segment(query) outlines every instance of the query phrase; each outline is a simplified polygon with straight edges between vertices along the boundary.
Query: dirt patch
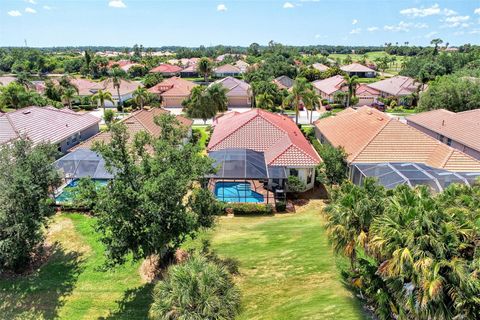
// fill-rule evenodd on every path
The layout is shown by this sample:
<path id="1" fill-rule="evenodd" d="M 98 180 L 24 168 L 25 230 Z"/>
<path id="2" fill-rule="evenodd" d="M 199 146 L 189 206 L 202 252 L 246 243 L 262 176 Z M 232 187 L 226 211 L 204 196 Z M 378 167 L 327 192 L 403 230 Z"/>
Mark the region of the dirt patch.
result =
<path id="1" fill-rule="evenodd" d="M 143 281 L 150 283 L 160 275 L 161 271 L 159 268 L 160 264 L 160 259 L 158 255 L 151 255 L 144 260 L 140 266 L 139 271 L 140 276 Z"/>

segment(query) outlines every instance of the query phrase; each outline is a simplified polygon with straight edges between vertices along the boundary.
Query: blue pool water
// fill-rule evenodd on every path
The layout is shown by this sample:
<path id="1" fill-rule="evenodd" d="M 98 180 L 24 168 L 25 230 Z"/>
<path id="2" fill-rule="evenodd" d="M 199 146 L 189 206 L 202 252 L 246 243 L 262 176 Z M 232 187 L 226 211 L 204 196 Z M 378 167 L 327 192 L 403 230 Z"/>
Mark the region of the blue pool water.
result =
<path id="1" fill-rule="evenodd" d="M 79 179 L 74 179 L 76 180 L 71 181 L 55 199 L 57 203 L 67 203 L 72 201 L 73 199 L 73 194 L 72 189 L 74 189 L 78 184 Z M 107 185 L 107 184 L 109 180 L 103 179 L 94 179 L 94 181 L 98 187 Z"/>
<path id="2" fill-rule="evenodd" d="M 264 201 L 264 196 L 252 190 L 250 183 L 240 182 L 217 182 L 215 185 L 215 195 L 218 200 L 226 202 L 239 202 L 260 203 Z"/>

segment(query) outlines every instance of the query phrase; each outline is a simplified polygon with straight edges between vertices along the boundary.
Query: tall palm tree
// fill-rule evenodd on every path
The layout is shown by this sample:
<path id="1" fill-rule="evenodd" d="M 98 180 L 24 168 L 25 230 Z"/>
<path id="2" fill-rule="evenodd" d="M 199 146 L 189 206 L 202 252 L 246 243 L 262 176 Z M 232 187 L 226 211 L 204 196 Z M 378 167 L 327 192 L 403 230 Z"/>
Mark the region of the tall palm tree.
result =
<path id="1" fill-rule="evenodd" d="M 122 102 L 120 93 L 120 89 L 122 81 L 123 80 L 125 79 L 126 75 L 125 71 L 117 67 L 110 69 L 109 75 L 109 79 L 107 79 L 106 83 L 108 86 L 108 83 L 112 83 L 113 88 L 116 89 L 117 93 L 118 102 L 118 106 L 122 106 Z"/>
<path id="2" fill-rule="evenodd" d="M 258 94 L 256 97 L 256 105 L 258 108 L 265 109 L 272 109 L 274 106 L 275 105 L 273 96 L 267 93 L 262 93 L 264 94 Z"/>
<path id="3" fill-rule="evenodd" d="M 350 106 L 351 98 L 356 96 L 356 90 L 359 84 L 358 81 L 358 76 L 355 75 L 351 77 L 349 75 L 345 75 L 344 78 L 344 82 L 341 87 L 346 87 L 347 89 L 347 107 L 349 107 Z"/>
<path id="4" fill-rule="evenodd" d="M 308 90 L 304 95 L 302 98 L 305 107 L 307 111 L 307 118 L 308 116 L 308 111 L 310 111 L 309 123 L 312 124 L 313 120 L 313 113 L 319 103 L 319 97 L 314 90 Z"/>
<path id="5" fill-rule="evenodd" d="M 207 80 L 212 71 L 213 65 L 212 67 L 212 63 L 209 58 L 203 57 L 197 62 L 197 72 L 204 77 L 204 82 L 207 82 Z"/>
<path id="6" fill-rule="evenodd" d="M 110 92 L 106 91 L 104 91 L 100 89 L 92 96 L 92 102 L 96 102 L 97 104 L 103 108 L 103 112 L 105 113 L 105 102 L 108 101 L 113 102 L 112 94 Z"/>
<path id="7" fill-rule="evenodd" d="M 228 110 L 228 99 L 226 95 L 227 91 L 228 90 L 219 84 L 214 84 L 207 87 L 206 92 L 211 102 L 215 107 L 217 112 L 223 112 Z"/>
<path id="8" fill-rule="evenodd" d="M 26 89 L 34 89 L 35 86 L 34 85 L 29 79 L 29 74 L 26 72 L 20 72 L 17 76 L 16 82 L 23 86 Z"/>
<path id="9" fill-rule="evenodd" d="M 302 97 L 306 94 L 311 90 L 311 85 L 306 78 L 297 77 L 289 95 L 285 99 L 284 103 L 286 104 L 293 105 L 295 109 L 296 117 L 296 124 L 298 124 L 299 109 L 303 104 Z"/>
<path id="10" fill-rule="evenodd" d="M 61 97 L 62 101 L 65 101 L 70 109 L 72 109 L 72 101 L 78 94 L 78 90 L 76 89 L 77 88 L 72 86 L 72 87 L 65 88 Z"/>
<path id="11" fill-rule="evenodd" d="M 133 97 L 136 104 L 140 106 L 140 109 L 143 109 L 145 103 L 148 99 L 149 95 L 149 93 L 147 89 L 143 87 L 138 87 L 133 93 Z"/>

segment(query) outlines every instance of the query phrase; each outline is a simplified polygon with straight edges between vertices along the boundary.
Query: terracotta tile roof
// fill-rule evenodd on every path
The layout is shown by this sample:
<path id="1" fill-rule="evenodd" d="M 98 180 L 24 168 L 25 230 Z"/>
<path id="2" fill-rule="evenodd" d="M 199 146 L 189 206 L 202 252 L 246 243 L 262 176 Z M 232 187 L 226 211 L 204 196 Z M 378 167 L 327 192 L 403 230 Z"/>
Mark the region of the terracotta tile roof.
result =
<path id="1" fill-rule="evenodd" d="M 230 148 L 245 148 L 265 153 L 265 158 L 268 165 L 279 166 L 313 166 L 318 164 L 321 160 L 316 152 L 294 123 L 290 118 L 258 109 L 253 109 L 249 111 L 232 115 L 226 115 L 217 119 L 215 124 L 213 133 L 208 146 L 208 151 L 215 151 Z"/>
<path id="2" fill-rule="evenodd" d="M 375 109 L 367 107 L 361 107 L 355 111 L 341 112 L 336 116 L 322 119 L 315 122 L 315 126 L 330 143 L 335 146 L 343 146 L 347 153 L 349 162 L 368 163 L 397 162 L 411 162 L 424 163 L 433 167 L 442 168 L 458 171 L 480 171 L 480 162 L 465 154 L 448 146 L 417 130 Z"/>
<path id="3" fill-rule="evenodd" d="M 316 89 L 328 95 L 330 95 L 337 91 L 341 90 L 341 86 L 345 81 L 342 75 L 337 75 L 326 79 L 314 81 L 312 84 Z"/>
<path id="4" fill-rule="evenodd" d="M 397 76 L 390 78 L 386 79 L 376 82 L 368 84 L 368 86 L 374 89 L 379 91 L 384 92 L 390 95 L 397 96 L 409 95 L 417 90 L 420 84 L 413 79 L 408 77 L 402 76 Z"/>
<path id="5" fill-rule="evenodd" d="M 111 68 L 116 65 L 118 65 L 119 68 L 125 71 L 128 71 L 131 67 L 135 66 L 139 66 L 142 64 L 132 62 L 128 60 L 124 60 L 114 61 L 112 60 L 108 62 L 108 67 Z"/>
<path id="6" fill-rule="evenodd" d="M 239 67 L 229 64 L 225 64 L 214 69 L 214 73 L 241 73 L 241 71 Z"/>
<path id="7" fill-rule="evenodd" d="M 91 95 L 98 91 L 100 89 L 104 89 L 104 84 L 101 82 L 95 82 L 87 79 L 75 78 L 70 80 L 71 83 L 78 88 L 80 97 L 81 96 L 86 96 Z"/>
<path id="8" fill-rule="evenodd" d="M 167 110 L 159 108 L 153 108 L 149 110 L 143 109 L 145 110 L 136 111 L 126 118 L 124 118 L 121 122 L 125 124 L 130 137 L 130 143 L 137 132 L 145 131 L 154 136 L 159 136 L 160 132 L 160 127 L 155 124 L 154 120 L 156 116 L 169 113 Z M 71 150 L 82 149 L 89 149 L 93 146 L 95 142 L 109 142 L 111 138 L 110 132 L 101 132 L 96 135 L 72 148 Z M 185 127 L 189 127 L 193 124 L 193 120 L 180 116 L 176 116 L 177 120 Z"/>
<path id="9" fill-rule="evenodd" d="M 92 115 L 85 113 L 76 113 L 70 110 L 64 109 L 58 109 L 51 107 L 42 107 L 32 106 L 8 113 L 0 114 L 0 143 L 4 143 L 10 140 L 17 138 L 21 135 L 25 135 L 35 144 L 45 141 L 53 143 L 57 143 L 62 141 L 72 135 L 99 123 L 100 119 Z"/>
<path id="10" fill-rule="evenodd" d="M 192 64 L 190 65 L 181 71 L 180 73 L 198 73 L 196 64 Z"/>
<path id="11" fill-rule="evenodd" d="M 439 109 L 421 113 L 407 117 L 407 123 L 411 122 L 421 126 L 476 150 L 480 151 L 480 109 L 456 113 L 448 111 L 444 109 Z"/>
<path id="12" fill-rule="evenodd" d="M 279 89 L 288 89 L 292 87 L 295 81 L 287 76 L 280 76 L 271 81 L 275 84 L 276 84 Z"/>
<path id="13" fill-rule="evenodd" d="M 163 96 L 180 96 L 185 97 L 189 95 L 191 91 L 197 84 L 187 80 L 177 77 L 173 77 L 164 80 L 153 87 L 152 87 L 147 90 L 152 93 L 160 94 Z"/>
<path id="14" fill-rule="evenodd" d="M 329 67 L 321 63 L 315 63 L 311 66 L 314 68 L 318 70 L 319 71 L 323 72 L 328 70 L 329 68 Z"/>
<path id="15" fill-rule="evenodd" d="M 241 96 L 251 96 L 251 88 L 249 84 L 242 80 L 231 77 L 227 77 L 222 79 L 221 79 L 214 82 L 214 84 L 219 84 L 221 85 L 228 90 L 227 94 L 227 97 L 236 96 L 234 97 Z"/>
<path id="16" fill-rule="evenodd" d="M 167 64 L 160 64 L 160 65 L 150 70 L 150 72 L 155 73 L 167 73 L 165 74 L 177 73 L 181 71 L 182 69 L 181 67 L 173 65 Z"/>
<path id="17" fill-rule="evenodd" d="M 121 79 L 119 91 L 120 91 L 120 95 L 124 95 L 129 94 L 136 90 L 137 88 L 142 86 L 143 85 L 139 82 L 135 81 L 129 81 Z M 118 95 L 116 87 L 114 89 L 113 82 L 109 79 L 102 81 L 103 90 L 109 91 L 112 95 L 114 99 Z"/>
<path id="18" fill-rule="evenodd" d="M 340 69 L 345 72 L 374 72 L 376 71 L 363 65 L 358 63 L 352 63 L 352 64 L 341 66 Z"/>
<path id="19" fill-rule="evenodd" d="M 0 86 L 5 86 L 17 80 L 16 77 L 10 76 L 0 76 Z"/>
<path id="20" fill-rule="evenodd" d="M 380 94 L 380 92 L 379 91 L 372 88 L 365 84 L 360 84 L 356 89 L 356 95 L 359 96 L 376 96 Z"/>

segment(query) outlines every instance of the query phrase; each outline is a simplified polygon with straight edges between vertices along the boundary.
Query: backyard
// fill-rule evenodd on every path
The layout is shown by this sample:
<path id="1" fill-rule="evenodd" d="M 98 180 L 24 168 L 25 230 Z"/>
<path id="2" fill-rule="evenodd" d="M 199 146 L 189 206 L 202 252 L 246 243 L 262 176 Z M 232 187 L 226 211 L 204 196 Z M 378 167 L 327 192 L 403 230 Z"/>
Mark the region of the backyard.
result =
<path id="1" fill-rule="evenodd" d="M 240 275 L 237 280 L 242 292 L 243 311 L 239 319 L 366 319 L 358 300 L 342 285 L 338 267 L 345 262 L 334 256 L 325 234 L 321 212 L 322 202 L 316 199 L 295 214 L 288 214 L 271 217 L 221 217 L 215 229 L 201 234 L 199 238 L 186 244 L 186 248 L 199 247 L 202 239 L 210 238 L 213 248 L 221 255 L 235 258 L 240 261 Z M 48 262 L 29 276 L 22 278 L 0 280 L 0 314 L 7 319 L 24 318 L 33 319 L 145 319 L 151 301 L 152 285 L 143 282 L 139 274 L 139 263 L 128 262 L 123 266 L 106 272 L 99 269 L 104 261 L 103 248 L 93 228 L 94 218 L 76 214 L 60 214 L 54 217 L 48 235 L 48 242 L 53 246 L 53 253 Z"/>

